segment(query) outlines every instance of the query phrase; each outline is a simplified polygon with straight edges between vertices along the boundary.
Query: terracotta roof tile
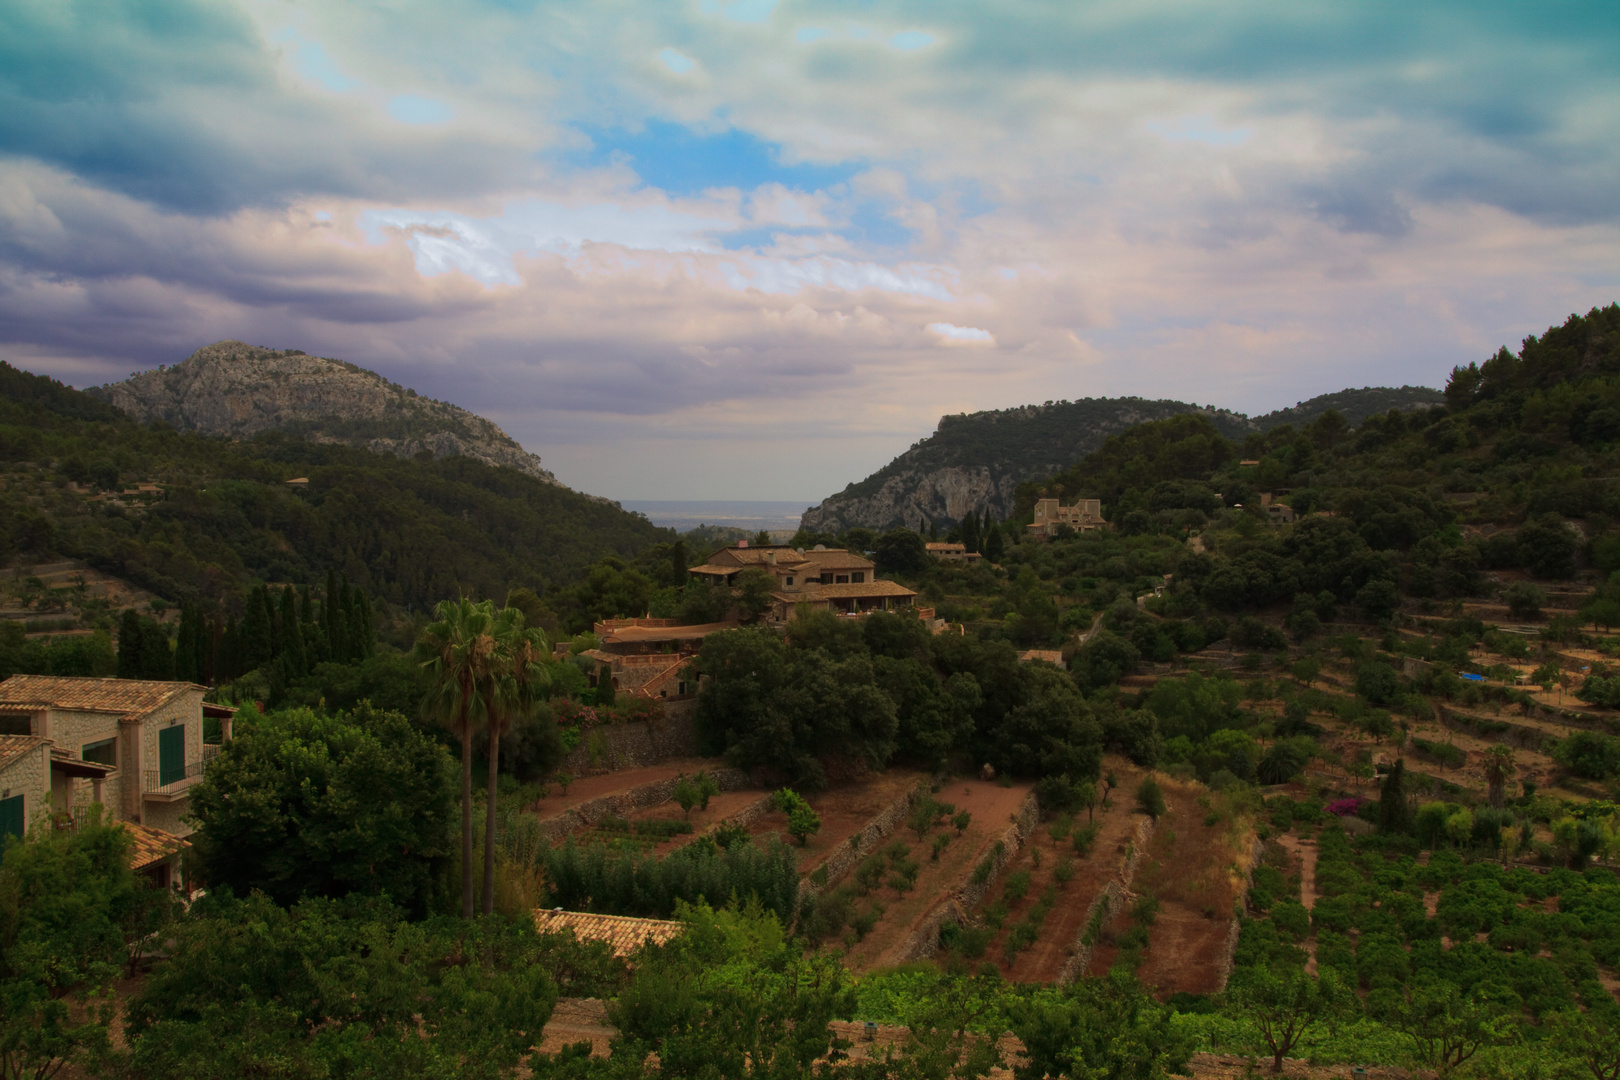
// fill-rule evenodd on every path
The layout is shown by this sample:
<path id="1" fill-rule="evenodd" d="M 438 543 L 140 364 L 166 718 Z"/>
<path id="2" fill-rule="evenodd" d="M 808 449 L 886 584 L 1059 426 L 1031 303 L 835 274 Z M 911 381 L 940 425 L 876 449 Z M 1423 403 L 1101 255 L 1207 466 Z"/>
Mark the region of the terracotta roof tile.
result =
<path id="1" fill-rule="evenodd" d="M 685 924 L 677 921 L 603 915 L 587 913 L 537 909 L 534 914 L 536 926 L 540 933 L 571 931 L 581 941 L 602 941 L 608 943 L 618 957 L 630 956 L 649 939 L 655 944 L 662 945 L 683 934 L 686 929 Z"/>
<path id="2" fill-rule="evenodd" d="M 917 596 L 916 592 L 892 581 L 880 580 L 866 583 L 852 584 L 807 584 L 802 594 L 778 594 L 791 598 L 802 595 L 811 600 L 826 599 L 875 598 L 891 597 L 900 598 Z"/>
<path id="3" fill-rule="evenodd" d="M 50 740 L 40 736 L 24 735 L 0 735 L 0 769 L 4 769 L 15 761 L 44 744 L 49 744 Z"/>
<path id="4" fill-rule="evenodd" d="M 189 690 L 205 688 L 182 682 L 132 680 L 111 678 L 92 678 L 15 675 L 0 683 L 0 706 L 35 706 L 139 716 L 150 712 L 166 704 L 179 694 Z"/>
<path id="5" fill-rule="evenodd" d="M 728 622 L 667 627 L 625 627 L 613 631 L 602 639 L 602 645 L 630 643 L 685 640 L 704 637 L 716 631 L 735 628 L 736 624 Z"/>
<path id="6" fill-rule="evenodd" d="M 1062 650 L 1048 650 L 1030 649 L 1019 654 L 1020 661 L 1029 661 L 1040 660 L 1063 666 Z"/>
<path id="7" fill-rule="evenodd" d="M 133 840 L 130 862 L 131 868 L 137 870 L 161 861 L 189 846 L 189 842 L 168 832 L 131 822 L 117 822 L 120 826 L 131 834 Z"/>

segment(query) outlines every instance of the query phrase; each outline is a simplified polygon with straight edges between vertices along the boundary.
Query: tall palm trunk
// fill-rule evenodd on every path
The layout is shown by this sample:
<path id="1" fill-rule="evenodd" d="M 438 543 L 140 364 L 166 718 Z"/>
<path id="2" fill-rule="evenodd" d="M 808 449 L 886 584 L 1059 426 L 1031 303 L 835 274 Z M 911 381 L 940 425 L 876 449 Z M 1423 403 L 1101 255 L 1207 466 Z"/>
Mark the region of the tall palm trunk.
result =
<path id="1" fill-rule="evenodd" d="M 488 769 L 488 784 L 486 792 L 486 822 L 484 840 L 483 892 L 482 912 L 486 915 L 492 914 L 494 910 L 495 858 L 495 842 L 497 823 L 496 797 L 498 773 L 498 746 L 500 734 L 500 726 L 492 716 L 488 727 L 490 739 Z"/>
<path id="2" fill-rule="evenodd" d="M 469 718 L 464 713 L 461 727 L 462 749 L 462 918 L 471 919 L 474 915 L 473 837 L 472 812 L 472 732 Z"/>

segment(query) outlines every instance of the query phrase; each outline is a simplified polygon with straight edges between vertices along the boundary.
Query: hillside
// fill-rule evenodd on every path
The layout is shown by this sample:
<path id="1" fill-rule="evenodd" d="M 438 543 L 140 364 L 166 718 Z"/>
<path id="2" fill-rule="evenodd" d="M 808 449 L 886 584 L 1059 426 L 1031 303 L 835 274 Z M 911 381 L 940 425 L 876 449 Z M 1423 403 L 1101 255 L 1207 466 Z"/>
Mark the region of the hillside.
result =
<path id="1" fill-rule="evenodd" d="M 496 466 L 506 466 L 552 484 L 555 476 L 494 423 L 454 405 L 421 396 L 372 372 L 339 360 L 310 356 L 300 351 L 256 348 L 237 341 L 222 341 L 200 349 L 181 363 L 140 373 L 125 381 L 86 389 L 86 393 L 117 408 L 138 422 L 164 421 L 178 429 L 242 439 L 276 428 L 315 442 L 340 443 L 406 458 L 428 453 L 433 459 L 461 456 Z"/>
<path id="2" fill-rule="evenodd" d="M 806 511 L 802 525 L 811 531 L 835 533 L 851 527 L 883 529 L 922 522 L 955 523 L 971 512 L 1003 519 L 1013 513 L 1018 483 L 1053 475 L 1099 448 L 1109 437 L 1141 423 L 1188 413 L 1204 414 L 1223 436 L 1235 440 L 1285 424 L 1303 424 L 1334 408 L 1355 426 L 1367 416 L 1394 408 L 1408 409 L 1444 400 L 1438 391 L 1421 387 L 1346 389 L 1256 418 L 1228 410 L 1209 409 L 1178 401 L 1135 398 L 1086 399 L 942 417 L 936 432 L 870 476 Z"/>
<path id="3" fill-rule="evenodd" d="M 618 507 L 517 469 L 499 467 L 465 456 L 407 458 L 269 429 L 241 441 L 137 422 L 85 394 L 5 365 L 0 369 L 0 566 L 76 557 L 173 602 L 191 600 L 234 607 L 251 583 L 317 583 L 334 567 L 381 602 L 407 613 L 460 593 L 501 598 L 513 587 L 526 586 L 543 594 L 578 580 L 589 566 L 608 555 L 629 556 L 674 535 Z"/>

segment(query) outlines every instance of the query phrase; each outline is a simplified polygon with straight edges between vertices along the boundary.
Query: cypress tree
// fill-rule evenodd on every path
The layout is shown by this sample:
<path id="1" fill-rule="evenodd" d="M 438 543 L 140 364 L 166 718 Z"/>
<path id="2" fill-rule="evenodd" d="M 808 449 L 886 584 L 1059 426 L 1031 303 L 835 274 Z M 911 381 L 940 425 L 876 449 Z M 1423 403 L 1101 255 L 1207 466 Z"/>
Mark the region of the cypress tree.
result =
<path id="1" fill-rule="evenodd" d="M 141 658 L 141 649 L 143 641 L 139 616 L 133 608 L 123 610 L 119 625 L 116 676 L 121 679 L 141 679 L 144 668 Z"/>
<path id="2" fill-rule="evenodd" d="M 984 558 L 992 562 L 996 562 L 1005 556 L 1005 545 L 1002 529 L 999 524 L 991 524 L 982 551 Z"/>
<path id="3" fill-rule="evenodd" d="M 299 621 L 304 624 L 314 623 L 313 602 L 310 589 L 307 583 L 300 587 L 299 594 Z"/>
<path id="4" fill-rule="evenodd" d="M 352 659 L 357 661 L 369 657 L 372 653 L 372 612 L 368 597 L 364 590 L 356 586 L 351 591 L 351 619 L 350 646 L 352 653 Z"/>
<path id="5" fill-rule="evenodd" d="M 266 663 L 275 655 L 273 649 L 273 621 L 267 598 L 267 591 L 261 586 L 250 592 L 245 616 L 240 628 L 239 675 L 255 669 Z"/>
<path id="6" fill-rule="evenodd" d="M 1405 834 L 1411 832 L 1410 814 L 1404 784 L 1404 760 L 1398 758 L 1380 788 L 1379 829 L 1382 834 Z"/>
<path id="7" fill-rule="evenodd" d="M 980 535 L 978 519 L 975 512 L 970 508 L 962 522 L 962 542 L 968 552 L 978 552 L 980 548 Z"/>
<path id="8" fill-rule="evenodd" d="M 182 681 L 197 683 L 201 678 L 199 659 L 201 654 L 199 643 L 201 628 L 198 624 L 198 615 L 194 604 L 187 602 L 182 605 L 175 646 L 175 677 Z"/>
<path id="9" fill-rule="evenodd" d="M 143 617 L 140 624 L 141 650 L 140 658 L 143 678 L 155 680 L 173 680 L 175 672 L 175 661 L 167 631 L 163 624 L 150 617 Z"/>
<path id="10" fill-rule="evenodd" d="M 321 610 L 326 642 L 326 654 L 331 661 L 339 663 L 344 662 L 340 646 L 339 593 L 338 577 L 335 570 L 329 568 Z"/>
<path id="11" fill-rule="evenodd" d="M 242 658 L 242 634 L 234 613 L 230 613 L 221 635 L 220 647 L 216 657 L 216 676 L 219 682 L 232 682 L 243 673 Z"/>
<path id="12" fill-rule="evenodd" d="M 270 634 L 270 646 L 268 659 L 280 656 L 286 647 L 284 628 L 281 617 L 282 613 L 275 598 L 269 592 L 268 585 L 260 585 L 260 589 L 265 608 L 269 616 Z"/>
<path id="13" fill-rule="evenodd" d="M 309 672 L 297 609 L 297 601 L 291 585 L 285 588 L 281 598 L 280 609 L 283 645 L 281 655 L 285 662 L 286 672 L 289 679 L 299 678 Z"/>

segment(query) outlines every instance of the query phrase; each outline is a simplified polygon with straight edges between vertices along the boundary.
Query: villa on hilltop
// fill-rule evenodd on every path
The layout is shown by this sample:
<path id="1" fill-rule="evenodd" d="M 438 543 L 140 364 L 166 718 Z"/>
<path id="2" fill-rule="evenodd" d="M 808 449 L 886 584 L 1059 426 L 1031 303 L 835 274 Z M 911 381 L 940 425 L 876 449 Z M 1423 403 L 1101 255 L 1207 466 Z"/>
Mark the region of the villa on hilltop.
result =
<path id="1" fill-rule="evenodd" d="M 1072 506 L 1062 506 L 1058 498 L 1045 498 L 1035 501 L 1033 522 L 1027 527 L 1030 535 L 1042 538 L 1050 538 L 1060 526 L 1067 526 L 1078 532 L 1084 532 L 1106 528 L 1108 524 L 1103 517 L 1100 499 L 1080 499 Z"/>
<path id="2" fill-rule="evenodd" d="M 801 602 L 813 610 L 827 610 L 842 616 L 860 616 L 877 610 L 890 611 L 913 606 L 917 594 L 899 583 L 877 579 L 875 562 L 845 549 L 830 549 L 821 544 L 808 551 L 785 545 L 750 546 L 743 541 L 715 553 L 705 564 L 688 569 L 694 578 L 714 585 L 731 586 L 742 571 L 752 567 L 768 572 L 775 579 L 770 616 L 773 622 L 786 623 Z"/>

